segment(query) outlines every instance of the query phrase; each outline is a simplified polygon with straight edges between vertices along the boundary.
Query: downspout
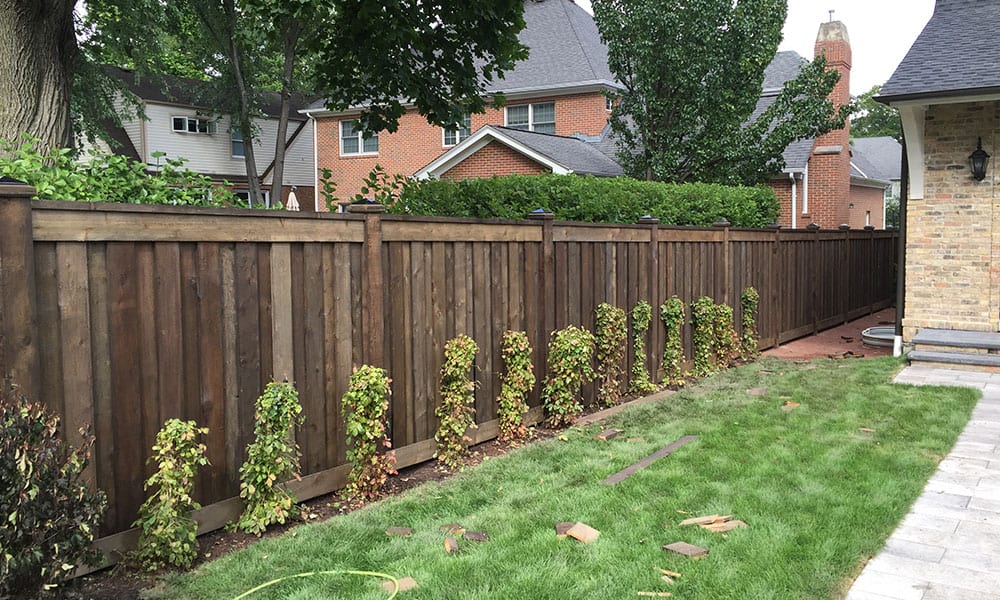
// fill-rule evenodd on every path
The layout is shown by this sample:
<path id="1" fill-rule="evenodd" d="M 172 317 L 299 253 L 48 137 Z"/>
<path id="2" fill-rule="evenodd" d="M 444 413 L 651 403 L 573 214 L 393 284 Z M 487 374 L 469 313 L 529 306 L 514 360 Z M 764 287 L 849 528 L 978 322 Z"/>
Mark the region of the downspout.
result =
<path id="1" fill-rule="evenodd" d="M 803 191 L 802 210 L 803 214 L 809 213 L 808 196 L 808 161 L 807 161 L 804 168 L 803 173 Z"/>
<path id="2" fill-rule="evenodd" d="M 791 228 L 795 230 L 797 222 L 797 189 L 795 176 L 793 172 L 788 173 L 791 184 Z"/>
<path id="3" fill-rule="evenodd" d="M 903 332 L 902 320 L 905 314 L 906 235 L 907 227 L 907 202 L 909 182 L 909 170 L 906 140 L 904 135 L 902 143 L 901 174 L 899 211 L 899 234 L 897 256 L 896 318 L 893 351 L 893 355 L 897 357 L 902 356 Z"/>
<path id="4" fill-rule="evenodd" d="M 318 171 L 318 150 L 317 135 L 318 123 L 312 113 L 307 113 L 307 117 L 311 122 L 312 126 L 313 158 L 313 165 L 314 185 L 313 189 L 314 201 L 314 212 L 320 213 L 320 206 L 319 202 L 320 194 Z"/>

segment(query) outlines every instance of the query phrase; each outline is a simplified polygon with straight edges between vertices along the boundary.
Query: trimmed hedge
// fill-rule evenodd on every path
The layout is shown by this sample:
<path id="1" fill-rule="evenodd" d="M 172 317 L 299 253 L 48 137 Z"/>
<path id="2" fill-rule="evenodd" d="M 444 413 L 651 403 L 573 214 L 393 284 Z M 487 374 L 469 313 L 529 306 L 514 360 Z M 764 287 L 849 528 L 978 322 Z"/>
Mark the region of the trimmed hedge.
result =
<path id="1" fill-rule="evenodd" d="M 665 225 L 708 226 L 722 217 L 736 227 L 764 227 L 777 219 L 779 204 L 774 192 L 766 186 L 734 187 L 703 183 L 673 184 L 643 181 L 627 178 L 599 178 L 591 176 L 559 175 L 512 175 L 482 179 L 468 179 L 457 182 L 435 180 L 407 183 L 396 203 L 389 207 L 389 212 L 397 214 L 486 218 L 521 219 L 536 208 L 545 208 L 553 212 L 558 220 L 616 223 L 634 223 L 641 217 L 648 214 L 660 219 Z"/>

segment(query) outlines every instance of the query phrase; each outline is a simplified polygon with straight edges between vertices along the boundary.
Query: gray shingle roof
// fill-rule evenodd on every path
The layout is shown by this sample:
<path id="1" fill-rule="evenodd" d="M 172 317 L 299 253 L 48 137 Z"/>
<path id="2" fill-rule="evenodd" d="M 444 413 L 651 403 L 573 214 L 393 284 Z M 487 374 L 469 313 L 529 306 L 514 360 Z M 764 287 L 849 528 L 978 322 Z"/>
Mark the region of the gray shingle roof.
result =
<path id="1" fill-rule="evenodd" d="M 807 61 L 795 51 L 783 51 L 777 53 L 774 58 L 765 69 L 763 86 L 763 90 L 773 90 L 780 89 L 788 81 L 797 77 L 803 65 Z"/>
<path id="2" fill-rule="evenodd" d="M 615 78 L 608 66 L 608 51 L 602 41 L 592 16 L 570 0 L 526 0 L 524 4 L 524 17 L 526 26 L 519 36 L 520 42 L 529 48 L 529 57 L 515 65 L 514 69 L 488 87 L 491 91 L 509 93 L 514 91 L 600 82 L 614 86 Z"/>
<path id="3" fill-rule="evenodd" d="M 997 42 L 998 24 L 1000 20 L 1000 3 L 995 0 L 938 0 L 934 14 L 889 80 L 881 89 L 879 98 L 884 101 L 902 100 L 916 98 L 958 95 L 979 92 L 995 92 L 1000 90 L 1000 46 Z"/>
<path id="4" fill-rule="evenodd" d="M 784 51 L 778 53 L 765 70 L 765 75 L 763 87 L 764 93 L 760 96 L 754 111 L 748 120 L 749 124 L 756 121 L 775 101 L 781 89 L 786 82 L 797 77 L 802 67 L 807 61 L 797 53 L 793 51 Z M 791 143 L 783 152 L 783 157 L 786 169 L 794 171 L 802 171 L 807 164 L 813 148 L 814 140 L 810 138 Z"/>
<path id="5" fill-rule="evenodd" d="M 853 156 L 852 161 L 856 163 L 868 178 L 886 181 L 897 180 L 901 179 L 901 144 L 891 137 L 855 138 L 852 143 Z"/>
<path id="6" fill-rule="evenodd" d="M 545 156 L 578 174 L 588 174 L 607 177 L 623 176 L 624 172 L 619 164 L 605 154 L 592 143 L 573 137 L 568 137 L 520 130 L 503 127 L 494 127 L 497 131 L 519 143 Z"/>

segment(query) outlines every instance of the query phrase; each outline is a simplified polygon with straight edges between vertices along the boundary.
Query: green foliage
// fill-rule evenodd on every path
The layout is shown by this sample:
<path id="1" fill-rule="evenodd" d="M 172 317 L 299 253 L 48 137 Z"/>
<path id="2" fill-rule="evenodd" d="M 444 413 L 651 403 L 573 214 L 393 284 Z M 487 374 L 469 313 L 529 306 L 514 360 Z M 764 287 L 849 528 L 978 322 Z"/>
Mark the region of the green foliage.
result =
<path id="1" fill-rule="evenodd" d="M 499 441 L 508 442 L 519 440 L 527 436 L 528 430 L 523 421 L 524 417 L 528 410 L 527 396 L 534 387 L 536 380 L 531 359 L 532 349 L 526 333 L 522 331 L 506 331 L 503 337 L 501 352 L 506 369 L 501 378 L 501 391 L 498 399 Z"/>
<path id="2" fill-rule="evenodd" d="M 716 355 L 715 318 L 715 303 L 710 297 L 704 296 L 696 300 L 691 305 L 694 354 L 694 376 L 703 377 L 714 373 L 717 369 L 715 359 Z"/>
<path id="3" fill-rule="evenodd" d="M 595 339 L 597 366 L 597 379 L 600 383 L 598 394 L 598 401 L 607 406 L 618 404 L 621 399 L 621 379 L 624 369 L 625 348 L 627 339 L 627 327 L 625 310 L 602 302 L 596 309 L 595 327 L 596 331 Z"/>
<path id="4" fill-rule="evenodd" d="M 899 113 L 897 109 L 881 103 L 874 99 L 879 93 L 881 86 L 876 84 L 869 90 L 859 95 L 855 101 L 855 112 L 852 116 L 851 123 L 851 136 L 859 138 L 889 136 L 902 143 L 902 131 Z"/>
<path id="5" fill-rule="evenodd" d="M 682 332 L 682 327 L 685 316 L 685 305 L 676 295 L 660 305 L 660 315 L 666 329 L 666 336 L 663 361 L 664 377 L 663 385 L 684 385 L 684 374 L 682 368 L 684 358 Z"/>
<path id="6" fill-rule="evenodd" d="M 531 211 L 543 207 L 553 212 L 558 220 L 617 223 L 633 223 L 646 214 L 659 218 L 663 225 L 708 226 L 723 218 L 737 227 L 765 227 L 778 218 L 779 202 L 769 187 L 730 187 L 705 183 L 668 184 L 624 178 L 601 178 L 571 175 L 512 175 L 454 182 L 439 180 L 408 182 L 401 187 L 398 201 L 388 207 L 388 212 L 399 214 L 486 218 L 523 219 Z"/>
<path id="7" fill-rule="evenodd" d="M 341 412 L 345 420 L 345 428 L 348 444 L 347 459 L 352 468 L 342 495 L 349 504 L 357 506 L 377 498 L 388 476 L 396 473 L 394 452 L 380 453 L 380 449 L 391 449 L 391 442 L 388 436 L 388 421 L 389 399 L 391 394 L 390 381 L 385 369 L 364 365 L 354 371 L 350 378 L 348 389 L 341 401 Z"/>
<path id="8" fill-rule="evenodd" d="M 94 563 L 97 556 L 90 548 L 106 507 L 104 492 L 90 492 L 83 476 L 93 443 L 93 437 L 85 430 L 80 430 L 85 443 L 75 450 L 60 439 L 58 417 L 52 415 L 40 404 L 31 403 L 26 399 L 3 396 L 0 400 L 0 512 L 4 523 L 0 530 L 0 597 L 30 597 L 57 586 L 72 575 L 77 565 L 83 562 Z"/>
<path id="9" fill-rule="evenodd" d="M 591 362 L 594 352 L 594 336 L 587 330 L 573 326 L 569 326 L 564 329 L 553 332 L 548 346 L 547 377 L 542 393 L 542 401 L 548 416 L 546 423 L 552 427 L 572 424 L 583 410 L 579 397 L 580 388 L 585 383 L 594 380 L 595 374 L 591 366 Z"/>
<path id="10" fill-rule="evenodd" d="M 609 67 L 625 88 L 612 113 L 611 126 L 619 141 L 619 160 L 631 176 L 662 181 L 713 181 L 723 183 L 760 183 L 782 168 L 782 152 L 791 142 L 842 127 L 850 108 L 837 111 L 827 97 L 839 78 L 837 71 L 827 71 L 823 57 L 803 66 L 799 76 L 787 84 L 771 106 L 753 122 L 748 124 L 758 102 L 766 68 L 776 53 L 787 11 L 787 0 L 730 1 L 726 0 L 593 0 L 595 19 L 609 50 Z"/>
<path id="11" fill-rule="evenodd" d="M 714 312 L 714 323 L 716 362 L 720 368 L 728 368 L 740 354 L 739 341 L 734 328 L 734 313 L 732 307 L 725 304 L 720 303 L 715 305 Z"/>
<path id="12" fill-rule="evenodd" d="M 198 555 L 197 525 L 190 513 L 201 507 L 192 496 L 198 467 L 209 464 L 204 455 L 207 446 L 198 442 L 198 436 L 208 435 L 208 428 L 198 428 L 196 422 L 169 419 L 157 434 L 150 461 L 158 465 L 158 470 L 145 481 L 144 490 L 157 489 L 141 506 L 133 526 L 140 528 L 140 537 L 134 557 L 141 566 L 151 571 L 167 566 L 188 568 Z"/>
<path id="13" fill-rule="evenodd" d="M 760 355 L 759 346 L 759 335 L 756 322 L 759 305 L 759 294 L 754 287 L 747 287 L 741 294 L 742 322 L 742 333 L 740 341 L 740 351 L 742 360 L 752 360 Z"/>
<path id="14" fill-rule="evenodd" d="M 184 159 L 166 159 L 153 174 L 147 173 L 147 165 L 120 155 L 94 154 L 85 162 L 76 161 L 69 149 L 55 149 L 43 154 L 38 151 L 39 140 L 26 136 L 22 144 L 0 142 L 0 174 L 28 183 L 36 188 L 36 198 L 51 200 L 209 206 L 239 206 L 243 202 L 226 188 L 216 187 L 209 177 L 198 174 L 183 167 Z M 163 153 L 153 153 L 157 159 L 164 158 Z"/>
<path id="15" fill-rule="evenodd" d="M 339 199 L 335 195 L 337 184 L 332 178 L 333 173 L 331 169 L 327 168 L 319 168 L 319 182 L 320 184 L 318 192 L 323 199 L 328 211 L 332 213 L 339 211 Z"/>
<path id="16" fill-rule="evenodd" d="M 631 377 L 629 387 L 629 392 L 637 394 L 645 394 L 656 390 L 656 385 L 652 383 L 646 365 L 646 337 L 652 318 L 652 307 L 647 301 L 642 300 L 632 309 L 633 337 L 633 362 L 631 370 Z"/>
<path id="17" fill-rule="evenodd" d="M 438 461 L 451 468 L 458 468 L 466 454 L 471 440 L 466 434 L 468 428 L 475 428 L 474 417 L 474 392 L 477 384 L 470 377 L 478 347 L 473 339 L 463 334 L 445 343 L 445 360 L 442 366 L 440 386 L 442 401 L 435 412 L 440 424 L 434 436 L 438 446 L 435 455 Z"/>
<path id="18" fill-rule="evenodd" d="M 390 206 L 398 198 L 400 191 L 408 180 L 404 175 L 398 173 L 390 176 L 380 164 L 376 164 L 370 172 L 363 180 L 363 184 L 358 194 L 351 198 L 352 203 L 367 200 L 372 200 L 377 203 Z"/>
<path id="19" fill-rule="evenodd" d="M 298 445 L 293 441 L 294 430 L 304 422 L 297 390 L 290 382 L 271 382 L 266 386 L 263 394 L 256 400 L 254 440 L 247 449 L 247 459 L 240 469 L 241 480 L 240 495 L 246 508 L 234 527 L 252 534 L 261 535 L 269 525 L 276 523 L 283 524 L 292 514 L 296 500 L 285 485 L 288 480 L 300 478 L 299 453 Z"/>

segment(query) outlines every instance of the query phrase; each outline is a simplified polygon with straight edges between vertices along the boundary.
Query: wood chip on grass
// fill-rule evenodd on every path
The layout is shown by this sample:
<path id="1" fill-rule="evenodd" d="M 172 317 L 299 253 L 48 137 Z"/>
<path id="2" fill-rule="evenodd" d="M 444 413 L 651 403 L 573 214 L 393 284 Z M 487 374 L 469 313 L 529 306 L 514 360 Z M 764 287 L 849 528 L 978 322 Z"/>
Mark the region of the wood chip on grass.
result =
<path id="1" fill-rule="evenodd" d="M 419 587 L 418 583 L 411 577 L 405 577 L 397 580 L 398 586 L 398 592 L 402 593 Z M 381 587 L 385 592 L 392 593 L 394 589 L 394 585 L 392 581 L 387 581 L 381 584 Z"/>
<path id="2" fill-rule="evenodd" d="M 555 524 L 555 529 L 557 537 L 561 538 L 565 538 L 568 531 L 577 523 L 573 522 L 560 522 Z"/>
<path id="3" fill-rule="evenodd" d="M 797 408 L 801 404 L 794 402 L 790 401 L 786 401 L 784 405 L 779 408 L 783 411 L 787 413 Z"/>
<path id="4" fill-rule="evenodd" d="M 444 542 L 444 546 L 445 550 L 448 554 L 456 553 L 459 549 L 457 541 L 453 538 L 449 536 L 445 538 Z"/>
<path id="5" fill-rule="evenodd" d="M 414 532 L 413 528 L 405 527 L 389 527 L 385 532 L 387 536 L 394 537 L 408 537 Z"/>
<path id="6" fill-rule="evenodd" d="M 739 528 L 745 528 L 749 526 L 741 520 L 733 520 L 732 515 L 720 515 L 714 514 L 704 516 L 689 518 L 682 521 L 679 526 L 697 525 L 704 529 L 708 530 L 715 533 L 724 533 Z"/>
<path id="7" fill-rule="evenodd" d="M 470 531 L 465 531 L 463 537 L 467 540 L 477 542 L 485 542 L 490 539 L 488 533 L 484 532 Z"/>
<path id="8" fill-rule="evenodd" d="M 677 553 L 688 557 L 697 560 L 708 555 L 709 551 L 708 549 L 693 545 L 682 541 L 678 541 L 661 547 L 664 551 Z"/>
<path id="9" fill-rule="evenodd" d="M 605 429 L 595 436 L 595 439 L 602 441 L 607 441 L 615 438 L 619 436 L 623 431 L 616 429 Z"/>
<path id="10" fill-rule="evenodd" d="M 599 531 L 583 523 L 577 522 L 566 532 L 566 535 L 575 539 L 583 543 L 590 543 L 597 540 L 600 535 Z"/>
<path id="11" fill-rule="evenodd" d="M 689 443 L 698 440 L 697 436 L 690 435 L 686 435 L 649 456 L 606 478 L 603 483 L 607 485 L 614 485 L 633 475 L 636 472 L 647 467 L 657 460 L 668 456 L 679 448 Z"/>

